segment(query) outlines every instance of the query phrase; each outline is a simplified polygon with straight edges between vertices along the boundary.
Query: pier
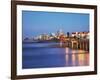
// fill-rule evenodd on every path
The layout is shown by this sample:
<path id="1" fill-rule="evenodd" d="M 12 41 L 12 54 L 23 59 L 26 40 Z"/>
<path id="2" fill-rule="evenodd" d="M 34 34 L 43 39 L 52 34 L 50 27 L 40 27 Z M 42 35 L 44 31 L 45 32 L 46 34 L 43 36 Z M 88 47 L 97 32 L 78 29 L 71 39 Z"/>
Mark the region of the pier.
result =
<path id="1" fill-rule="evenodd" d="M 60 41 L 60 47 L 62 45 L 63 48 L 64 46 L 67 47 L 74 49 L 79 49 L 87 51 L 89 51 L 89 40 L 87 39 L 82 39 L 70 38 L 66 38 L 66 40 L 64 40 Z"/>

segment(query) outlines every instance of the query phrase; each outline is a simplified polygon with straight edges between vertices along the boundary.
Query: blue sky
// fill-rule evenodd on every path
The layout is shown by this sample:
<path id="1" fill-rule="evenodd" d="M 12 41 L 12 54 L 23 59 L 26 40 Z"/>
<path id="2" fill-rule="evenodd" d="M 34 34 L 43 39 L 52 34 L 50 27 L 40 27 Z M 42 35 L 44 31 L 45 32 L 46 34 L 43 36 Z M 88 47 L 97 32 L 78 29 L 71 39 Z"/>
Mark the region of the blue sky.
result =
<path id="1" fill-rule="evenodd" d="M 89 14 L 75 13 L 71 13 L 55 12 L 51 12 L 35 11 L 22 11 L 22 21 L 23 35 L 24 39 L 26 37 L 31 37 L 39 35 L 44 33 L 48 34 L 52 33 L 56 33 L 59 29 L 62 29 L 64 33 L 70 32 L 74 32 L 79 31 L 77 32 L 85 31 L 89 31 Z"/>

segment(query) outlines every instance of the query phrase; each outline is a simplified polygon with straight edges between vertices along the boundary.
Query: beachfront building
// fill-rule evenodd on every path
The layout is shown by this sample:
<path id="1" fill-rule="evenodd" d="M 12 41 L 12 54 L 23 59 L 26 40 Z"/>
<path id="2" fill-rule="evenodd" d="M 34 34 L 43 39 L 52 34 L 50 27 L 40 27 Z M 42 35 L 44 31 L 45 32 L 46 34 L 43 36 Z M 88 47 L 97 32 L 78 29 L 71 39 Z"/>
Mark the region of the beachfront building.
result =
<path id="1" fill-rule="evenodd" d="M 71 37 L 76 37 L 76 33 L 74 32 L 72 32 Z"/>
<path id="2" fill-rule="evenodd" d="M 74 37 L 84 39 L 89 39 L 89 32 L 72 32 L 71 37 Z"/>

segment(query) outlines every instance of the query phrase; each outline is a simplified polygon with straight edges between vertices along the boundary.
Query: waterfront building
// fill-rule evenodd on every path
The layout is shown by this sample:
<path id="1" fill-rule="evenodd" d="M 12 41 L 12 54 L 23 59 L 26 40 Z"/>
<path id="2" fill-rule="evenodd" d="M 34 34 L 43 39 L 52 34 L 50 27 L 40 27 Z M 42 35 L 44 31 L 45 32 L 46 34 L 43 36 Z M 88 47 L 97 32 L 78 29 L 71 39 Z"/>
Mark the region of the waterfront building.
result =
<path id="1" fill-rule="evenodd" d="M 75 37 L 83 39 L 89 39 L 89 32 L 72 32 L 71 37 Z"/>
<path id="2" fill-rule="evenodd" d="M 63 33 L 62 29 L 61 29 L 57 31 L 57 39 L 60 39 L 60 36 L 65 34 Z"/>
<path id="3" fill-rule="evenodd" d="M 71 37 L 76 37 L 76 33 L 74 32 L 72 32 Z"/>

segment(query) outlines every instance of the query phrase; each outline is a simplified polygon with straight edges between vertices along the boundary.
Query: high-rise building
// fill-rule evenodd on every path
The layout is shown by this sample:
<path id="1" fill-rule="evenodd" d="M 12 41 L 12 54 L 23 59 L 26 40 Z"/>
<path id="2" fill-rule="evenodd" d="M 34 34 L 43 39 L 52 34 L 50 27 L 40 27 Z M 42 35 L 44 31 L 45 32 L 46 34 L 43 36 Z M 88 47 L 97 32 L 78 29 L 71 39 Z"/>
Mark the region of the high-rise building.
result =
<path id="1" fill-rule="evenodd" d="M 57 31 L 57 38 L 59 39 L 60 36 L 65 34 L 63 33 L 62 29 L 61 29 Z"/>

